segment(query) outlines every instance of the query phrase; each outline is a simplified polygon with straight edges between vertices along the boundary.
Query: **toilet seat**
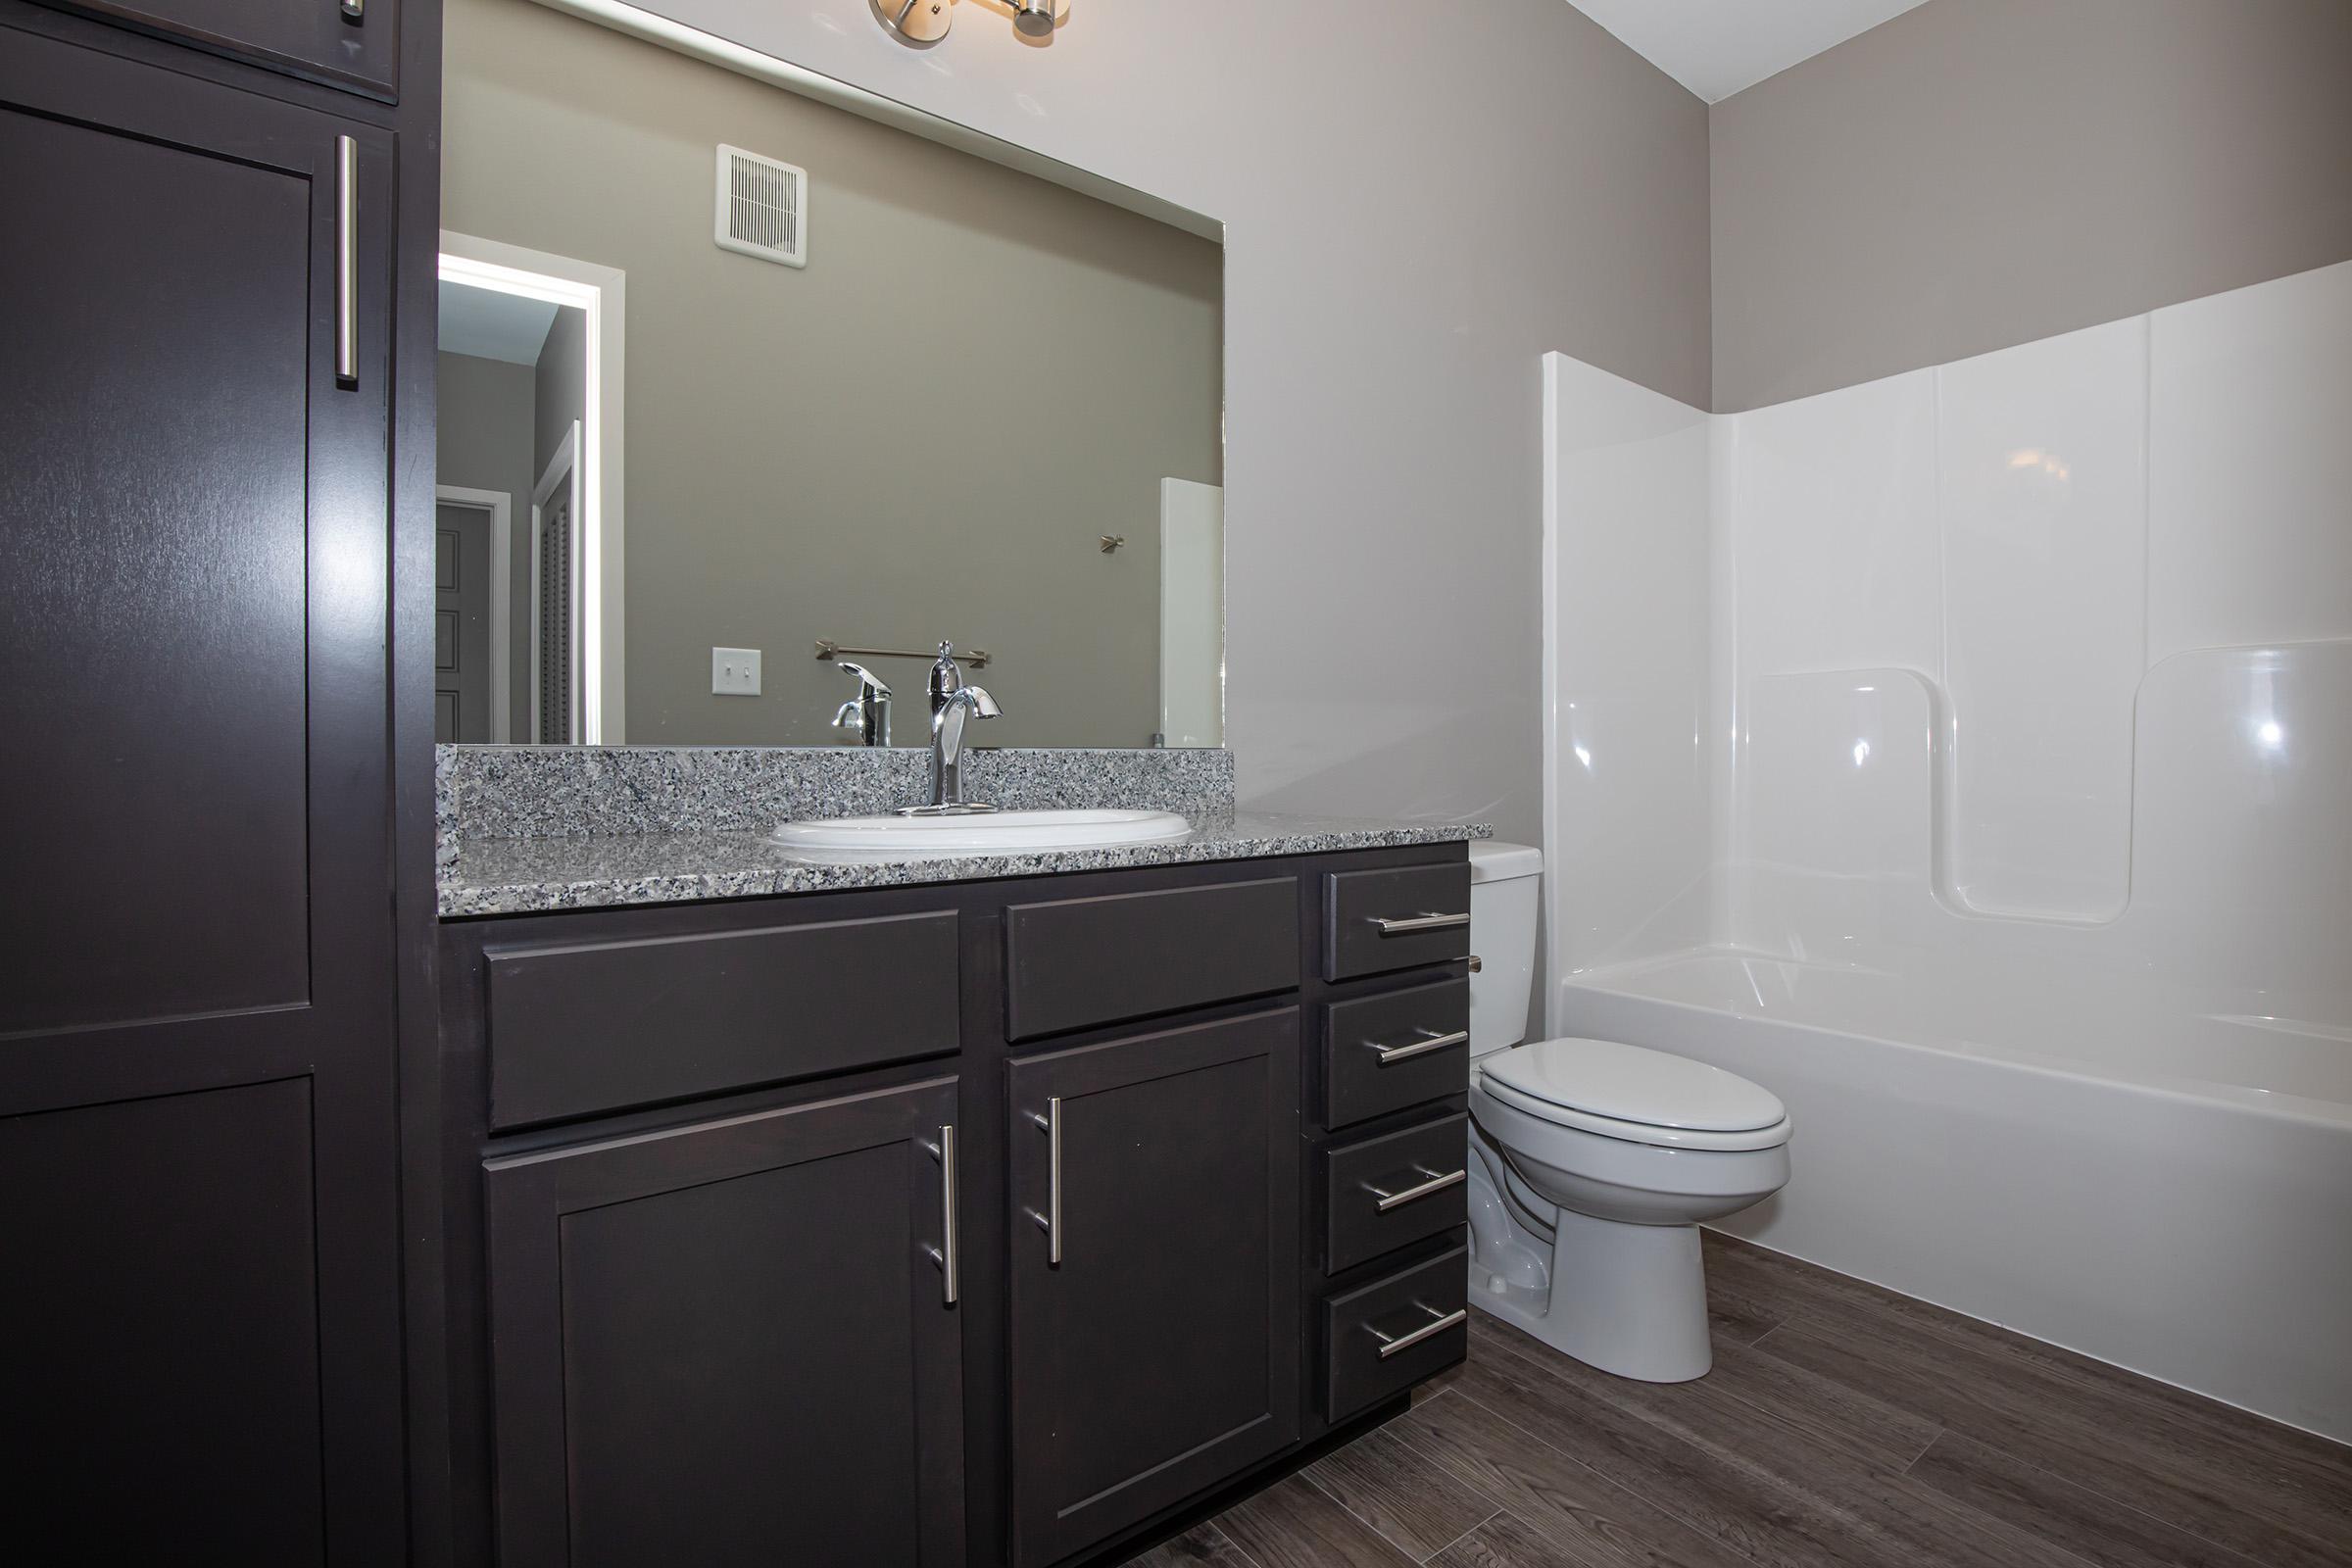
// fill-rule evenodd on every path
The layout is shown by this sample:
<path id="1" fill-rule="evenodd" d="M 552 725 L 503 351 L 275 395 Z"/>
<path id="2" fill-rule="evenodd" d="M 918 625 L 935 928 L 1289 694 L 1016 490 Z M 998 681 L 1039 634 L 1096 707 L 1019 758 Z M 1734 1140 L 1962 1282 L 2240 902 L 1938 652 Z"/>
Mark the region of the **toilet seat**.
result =
<path id="1" fill-rule="evenodd" d="M 1474 1064 L 1479 1087 L 1500 1102 L 1545 1122 L 1626 1142 L 1691 1151 L 1745 1152 L 1776 1148 L 1789 1141 L 1790 1123 L 1783 1102 L 1760 1086 L 1709 1064 L 1616 1042 L 1570 1038 L 1546 1041 L 1498 1053 Z"/>

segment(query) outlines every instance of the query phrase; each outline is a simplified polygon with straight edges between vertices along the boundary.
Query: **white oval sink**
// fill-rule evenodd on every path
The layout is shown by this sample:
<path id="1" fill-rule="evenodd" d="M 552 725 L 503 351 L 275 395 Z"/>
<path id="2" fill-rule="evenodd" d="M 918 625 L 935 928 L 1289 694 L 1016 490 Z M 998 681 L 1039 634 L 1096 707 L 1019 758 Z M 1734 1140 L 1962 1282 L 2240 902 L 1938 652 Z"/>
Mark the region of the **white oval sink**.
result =
<path id="1" fill-rule="evenodd" d="M 960 816 L 875 816 L 805 819 L 781 823 L 770 836 L 773 841 L 807 858 L 851 860 L 921 858 L 942 856 L 1033 853 L 1047 851 L 1112 848 L 1172 841 L 1188 835 L 1192 826 L 1185 817 L 1168 811 L 1086 808 L 1004 811 Z"/>

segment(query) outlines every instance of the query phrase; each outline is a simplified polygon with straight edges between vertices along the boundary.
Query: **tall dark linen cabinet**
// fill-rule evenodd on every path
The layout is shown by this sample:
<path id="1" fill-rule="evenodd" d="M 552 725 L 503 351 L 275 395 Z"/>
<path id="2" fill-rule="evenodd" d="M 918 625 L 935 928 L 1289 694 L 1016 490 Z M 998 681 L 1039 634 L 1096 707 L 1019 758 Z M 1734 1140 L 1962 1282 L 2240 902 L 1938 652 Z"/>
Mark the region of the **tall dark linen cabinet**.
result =
<path id="1" fill-rule="evenodd" d="M 140 0 L 48 8 L 0 0 L 0 731 L 8 746 L 0 873 L 0 1392 L 11 1429 L 9 1536 L 27 1560 L 388 1565 L 410 1560 L 410 1476 L 430 1507 L 431 1446 L 410 1452 L 407 1414 L 437 1388 L 404 1369 L 404 1291 L 430 1293 L 431 1271 L 403 1279 L 403 1214 L 430 1226 L 430 1183 L 403 1190 L 405 1053 L 429 1069 L 429 700 L 411 639 L 428 603 L 439 31 L 435 0 Z"/>

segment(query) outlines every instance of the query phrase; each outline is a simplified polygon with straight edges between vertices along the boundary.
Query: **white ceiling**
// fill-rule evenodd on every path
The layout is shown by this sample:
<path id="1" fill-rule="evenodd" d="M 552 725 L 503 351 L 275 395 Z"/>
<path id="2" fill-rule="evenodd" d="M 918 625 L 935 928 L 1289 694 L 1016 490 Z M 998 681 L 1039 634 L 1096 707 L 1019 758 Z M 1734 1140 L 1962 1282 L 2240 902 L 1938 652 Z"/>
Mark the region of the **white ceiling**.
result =
<path id="1" fill-rule="evenodd" d="M 445 352 L 534 367 L 559 308 L 553 304 L 492 291 L 445 279 L 439 283 L 439 348 Z"/>
<path id="2" fill-rule="evenodd" d="M 1914 8 L 1926 0 L 1570 0 L 1583 12 L 1710 105 Z"/>

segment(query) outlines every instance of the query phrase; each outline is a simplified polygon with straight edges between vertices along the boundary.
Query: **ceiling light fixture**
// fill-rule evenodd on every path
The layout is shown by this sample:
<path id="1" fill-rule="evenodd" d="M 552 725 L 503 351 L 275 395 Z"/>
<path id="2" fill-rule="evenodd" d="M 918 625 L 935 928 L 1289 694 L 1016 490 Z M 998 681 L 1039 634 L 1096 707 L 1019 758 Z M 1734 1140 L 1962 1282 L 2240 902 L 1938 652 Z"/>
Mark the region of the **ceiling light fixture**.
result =
<path id="1" fill-rule="evenodd" d="M 869 0 L 879 24 L 903 41 L 915 46 L 930 46 L 945 36 L 953 25 L 955 0 Z M 1068 16 L 1071 0 L 1003 0 L 996 8 L 1010 13 L 1017 32 L 1034 40 L 1049 40 L 1058 24 Z"/>
<path id="2" fill-rule="evenodd" d="M 949 0 L 871 0 L 876 17 L 888 30 L 907 42 L 922 45 L 934 43 L 946 35 L 954 22 Z"/>

